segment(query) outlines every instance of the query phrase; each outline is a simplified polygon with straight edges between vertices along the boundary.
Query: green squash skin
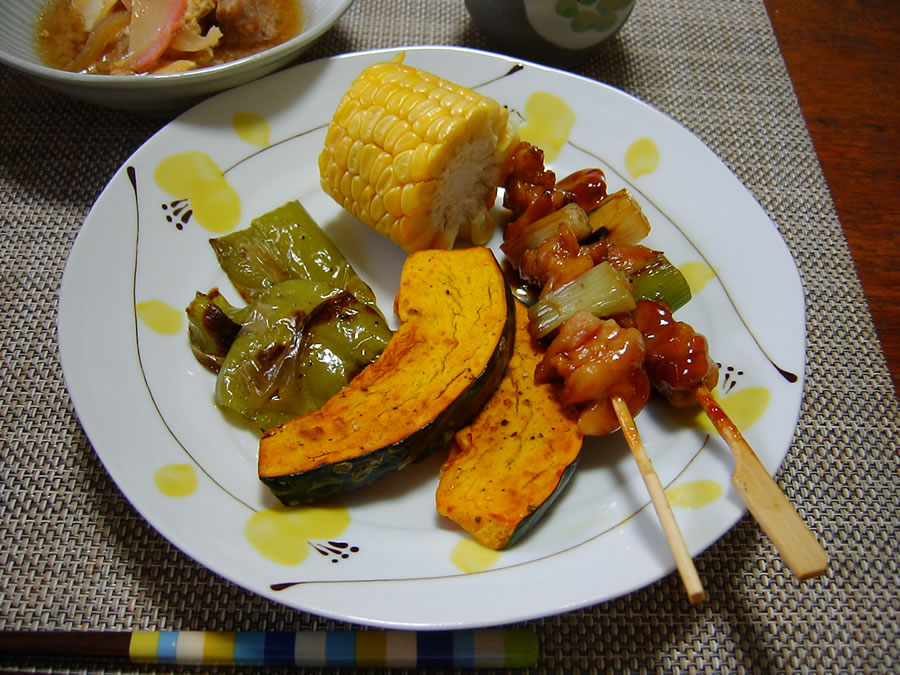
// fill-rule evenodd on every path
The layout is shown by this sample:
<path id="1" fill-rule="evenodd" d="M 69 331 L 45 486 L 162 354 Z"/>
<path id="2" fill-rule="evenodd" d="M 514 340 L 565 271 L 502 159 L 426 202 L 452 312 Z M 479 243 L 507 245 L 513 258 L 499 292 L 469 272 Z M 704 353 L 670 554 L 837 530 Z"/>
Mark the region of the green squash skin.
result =
<path id="1" fill-rule="evenodd" d="M 561 476 L 558 484 L 554 490 L 540 506 L 518 523 L 509 540 L 504 548 L 509 548 L 517 543 L 543 518 L 563 492 L 568 485 L 576 470 L 578 462 L 578 456 L 566 467 Z"/>
<path id="2" fill-rule="evenodd" d="M 488 364 L 459 397 L 427 424 L 405 438 L 394 443 L 349 460 L 317 467 L 309 471 L 281 476 L 259 478 L 284 505 L 291 506 L 314 503 L 331 496 L 364 487 L 429 456 L 434 452 L 448 447 L 457 431 L 468 424 L 487 402 L 501 382 L 513 352 L 516 328 L 514 298 L 509 284 L 504 280 L 507 314 L 502 335 Z"/>

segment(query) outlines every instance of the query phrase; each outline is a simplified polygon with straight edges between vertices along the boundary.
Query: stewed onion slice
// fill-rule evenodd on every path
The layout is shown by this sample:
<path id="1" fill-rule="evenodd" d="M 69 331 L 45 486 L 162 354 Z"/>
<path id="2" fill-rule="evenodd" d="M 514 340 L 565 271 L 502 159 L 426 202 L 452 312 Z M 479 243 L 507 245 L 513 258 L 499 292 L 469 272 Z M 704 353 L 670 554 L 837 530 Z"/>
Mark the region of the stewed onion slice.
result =
<path id="1" fill-rule="evenodd" d="M 82 72 L 100 60 L 109 44 L 118 38 L 121 32 L 128 26 L 130 19 L 129 13 L 125 11 L 116 11 L 103 18 L 89 34 L 85 44 L 66 69 L 72 72 Z"/>

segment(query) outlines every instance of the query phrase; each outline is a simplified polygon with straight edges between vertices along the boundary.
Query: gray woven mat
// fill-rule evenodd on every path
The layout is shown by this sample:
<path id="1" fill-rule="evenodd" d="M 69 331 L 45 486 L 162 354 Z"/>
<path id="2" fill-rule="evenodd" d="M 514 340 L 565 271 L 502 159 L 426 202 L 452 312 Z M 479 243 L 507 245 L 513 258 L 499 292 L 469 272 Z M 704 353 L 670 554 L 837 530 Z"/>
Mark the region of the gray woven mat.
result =
<path id="1" fill-rule="evenodd" d="M 657 107 L 699 135 L 745 183 L 777 225 L 799 264 L 806 291 L 809 359 L 805 397 L 794 443 L 777 478 L 828 547 L 832 564 L 826 576 L 800 584 L 785 569 L 754 522 L 747 517 L 696 561 L 710 596 L 704 606 L 689 607 L 675 575 L 608 604 L 528 623 L 540 636 L 542 653 L 536 672 L 645 670 L 780 671 L 786 670 L 893 671 L 900 667 L 900 627 L 896 549 L 898 510 L 897 400 L 843 234 L 761 0 L 641 0 L 621 34 L 573 70 L 620 88 Z M 55 329 L 57 293 L 67 253 L 89 208 L 115 171 L 164 122 L 82 105 L 37 87 L 6 68 L 0 68 L 0 286 L 4 296 L 0 312 L 0 424 L 3 482 L 0 491 L 0 563 L 5 571 L 0 591 L 0 629 L 146 629 L 273 630 L 340 629 L 346 626 L 290 610 L 249 594 L 196 565 L 145 523 L 111 482 L 88 443 L 71 408 L 58 360 Z M 446 44 L 491 49 L 469 20 L 461 0 L 360 0 L 303 60 L 363 49 L 420 44 Z M 24 663 L 28 668 L 66 668 L 47 659 Z M 72 669 L 97 670 L 101 665 L 87 663 Z M 0 668 L 24 665 L 0 660 Z"/>

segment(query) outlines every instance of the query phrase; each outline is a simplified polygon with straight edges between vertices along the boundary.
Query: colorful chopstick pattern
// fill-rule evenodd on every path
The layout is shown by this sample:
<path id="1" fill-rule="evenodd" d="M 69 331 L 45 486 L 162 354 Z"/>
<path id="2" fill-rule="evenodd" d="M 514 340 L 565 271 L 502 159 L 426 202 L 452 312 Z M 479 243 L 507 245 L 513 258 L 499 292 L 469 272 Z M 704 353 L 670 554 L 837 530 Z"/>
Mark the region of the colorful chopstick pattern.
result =
<path id="1" fill-rule="evenodd" d="M 336 667 L 417 667 L 431 665 L 450 665 L 463 668 L 492 667 L 520 668 L 534 665 L 538 658 L 539 647 L 536 633 L 522 629 L 499 628 L 468 631 L 406 632 L 402 631 L 286 632 L 137 631 L 131 634 L 128 656 L 132 662 L 155 663 L 254 665 L 284 665 Z"/>

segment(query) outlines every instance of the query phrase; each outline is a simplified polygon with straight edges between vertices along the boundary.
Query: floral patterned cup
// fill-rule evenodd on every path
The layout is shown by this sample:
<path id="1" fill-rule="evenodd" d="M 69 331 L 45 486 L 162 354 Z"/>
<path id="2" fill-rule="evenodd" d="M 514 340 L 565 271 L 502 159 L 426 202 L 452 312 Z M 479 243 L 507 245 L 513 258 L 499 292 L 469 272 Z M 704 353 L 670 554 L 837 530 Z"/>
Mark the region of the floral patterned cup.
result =
<path id="1" fill-rule="evenodd" d="M 551 63 L 570 63 L 587 57 L 596 46 L 616 34 L 631 13 L 636 0 L 465 0 L 466 7 L 478 27 L 491 41 L 509 53 Z"/>

